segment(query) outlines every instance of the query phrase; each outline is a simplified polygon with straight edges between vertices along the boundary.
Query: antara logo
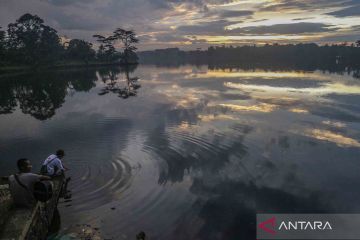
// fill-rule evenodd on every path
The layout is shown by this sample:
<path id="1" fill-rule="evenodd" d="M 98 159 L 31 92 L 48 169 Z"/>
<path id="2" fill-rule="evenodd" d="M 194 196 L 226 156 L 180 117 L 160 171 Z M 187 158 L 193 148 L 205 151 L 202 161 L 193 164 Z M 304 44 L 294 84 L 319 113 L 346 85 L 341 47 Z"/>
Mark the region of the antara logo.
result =
<path id="1" fill-rule="evenodd" d="M 331 226 L 330 222 L 326 221 L 327 222 L 317 221 L 282 221 L 279 226 L 280 227 L 276 228 L 276 218 L 274 217 L 260 223 L 258 226 L 259 228 L 268 233 L 274 235 L 276 234 L 276 230 L 280 231 L 301 230 L 332 230 L 332 226 Z"/>
<path id="2" fill-rule="evenodd" d="M 274 230 L 276 223 L 276 218 L 274 217 L 272 218 L 260 223 L 258 226 L 258 227 L 266 232 L 274 235 L 275 233 L 276 235 L 276 231 Z M 268 226 L 266 225 L 270 225 L 270 229 Z"/>
<path id="3" fill-rule="evenodd" d="M 279 230 L 332 230 L 332 228 L 329 222 L 328 221 L 324 222 L 320 221 L 312 221 L 314 222 L 306 221 L 290 221 L 288 222 L 282 221 L 279 227 Z"/>

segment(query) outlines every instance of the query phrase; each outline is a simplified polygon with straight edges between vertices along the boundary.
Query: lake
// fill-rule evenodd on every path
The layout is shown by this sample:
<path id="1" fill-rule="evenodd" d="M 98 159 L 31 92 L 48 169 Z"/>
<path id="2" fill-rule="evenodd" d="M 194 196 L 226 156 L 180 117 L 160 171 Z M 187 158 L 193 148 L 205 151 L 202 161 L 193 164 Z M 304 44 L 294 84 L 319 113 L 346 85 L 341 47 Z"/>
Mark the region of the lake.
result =
<path id="1" fill-rule="evenodd" d="M 211 70 L 206 66 L 159 67 L 148 65 L 141 65 L 130 69 L 108 68 L 47 71 L 38 73 L 8 74 L 0 78 L 0 175 L 8 175 L 16 171 L 16 159 L 23 157 L 30 158 L 36 172 L 45 158 L 61 147 L 66 151 L 65 165 L 70 168 L 72 199 L 68 201 L 60 200 L 61 227 L 58 238 L 69 239 L 80 225 L 91 227 L 106 239 L 135 239 L 135 235 L 143 230 L 150 239 L 255 239 L 256 213 L 360 213 L 360 168 L 360 79 L 351 72 L 305 71 L 228 68 Z"/>

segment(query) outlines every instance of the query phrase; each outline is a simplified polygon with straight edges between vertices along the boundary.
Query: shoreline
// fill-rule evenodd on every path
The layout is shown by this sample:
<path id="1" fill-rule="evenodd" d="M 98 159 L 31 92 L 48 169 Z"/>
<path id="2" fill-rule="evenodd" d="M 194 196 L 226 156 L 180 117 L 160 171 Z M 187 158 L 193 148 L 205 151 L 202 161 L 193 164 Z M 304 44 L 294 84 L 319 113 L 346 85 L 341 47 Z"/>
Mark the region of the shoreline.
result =
<path id="1" fill-rule="evenodd" d="M 79 62 L 71 62 L 69 63 L 60 63 L 53 65 L 44 66 L 36 67 L 23 65 L 19 66 L 0 66 L 0 75 L 11 73 L 19 73 L 26 72 L 32 70 L 38 71 L 39 70 L 59 69 L 70 68 L 77 68 L 98 67 L 113 66 L 120 67 L 136 65 L 140 64 L 138 63 L 130 63 L 126 64 L 117 62 L 91 62 L 87 63 Z"/>

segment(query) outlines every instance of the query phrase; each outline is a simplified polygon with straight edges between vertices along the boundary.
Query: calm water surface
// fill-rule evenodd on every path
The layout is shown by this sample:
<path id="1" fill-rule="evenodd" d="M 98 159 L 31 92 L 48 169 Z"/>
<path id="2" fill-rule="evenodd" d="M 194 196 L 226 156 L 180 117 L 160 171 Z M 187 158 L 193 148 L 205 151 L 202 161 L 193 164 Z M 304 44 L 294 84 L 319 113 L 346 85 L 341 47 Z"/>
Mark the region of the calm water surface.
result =
<path id="1" fill-rule="evenodd" d="M 132 239 L 140 231 L 145 231 L 150 239 L 255 239 L 255 213 L 360 213 L 360 87 L 360 80 L 349 74 L 333 74 L 321 72 L 278 71 L 225 69 L 212 71 L 206 67 L 185 66 L 177 68 L 165 68 L 149 66 L 141 66 L 127 74 L 120 69 L 74 70 L 13 75 L 0 78 L 0 176 L 15 172 L 17 158 L 27 157 L 33 161 L 34 169 L 38 169 L 42 161 L 57 148 L 64 148 L 67 154 L 65 164 L 70 168 L 72 200 L 60 203 L 61 225 L 59 236 L 66 240 L 78 224 L 89 224 L 98 229 L 102 237 L 110 239 Z M 141 88 L 128 91 L 128 79 L 138 77 Z"/>

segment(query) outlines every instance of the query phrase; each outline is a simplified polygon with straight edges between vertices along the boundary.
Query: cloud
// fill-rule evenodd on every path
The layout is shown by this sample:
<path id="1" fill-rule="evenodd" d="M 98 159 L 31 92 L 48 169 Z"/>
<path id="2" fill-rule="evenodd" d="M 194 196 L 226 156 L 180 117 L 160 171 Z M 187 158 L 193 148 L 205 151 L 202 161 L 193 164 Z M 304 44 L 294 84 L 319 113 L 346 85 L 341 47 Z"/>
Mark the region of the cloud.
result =
<path id="1" fill-rule="evenodd" d="M 338 17 L 345 17 L 360 16 L 360 5 L 358 6 L 354 6 L 343 9 L 336 11 L 328 13 L 328 15 L 330 15 Z"/>
<path id="2" fill-rule="evenodd" d="M 294 0 L 277 0 L 279 1 L 270 2 L 270 4 L 266 5 L 258 10 L 263 11 L 276 11 L 297 10 L 301 11 L 310 10 L 316 10 L 323 9 L 331 7 L 335 7 L 344 6 L 344 4 L 353 4 L 353 0 L 349 1 L 341 0 L 337 1 L 331 0 L 308 0 L 304 1 Z"/>
<path id="3" fill-rule="evenodd" d="M 226 32 L 225 27 L 230 25 L 233 24 L 241 22 L 239 21 L 235 22 L 231 22 L 226 20 L 217 20 L 219 21 L 215 21 L 204 23 L 193 25 L 187 25 L 179 26 L 176 30 L 188 35 L 195 35 L 199 34 L 214 35 L 225 34 Z"/>
<path id="4" fill-rule="evenodd" d="M 18 0 L 0 1 L 0 26 L 5 26 L 27 12 L 37 15 L 44 19 L 46 24 L 57 29 L 60 35 L 65 35 L 70 38 L 81 38 L 93 42 L 93 33 L 109 34 L 117 27 L 129 28 L 135 30 L 143 40 L 139 47 L 149 49 L 148 46 L 167 47 L 191 47 L 190 43 L 197 43 L 205 45 L 205 36 L 211 37 L 218 43 L 227 39 L 231 36 L 258 36 L 263 37 L 261 42 L 267 41 L 266 35 L 293 35 L 307 33 L 315 37 L 307 37 L 307 41 L 327 42 L 345 38 L 354 39 L 357 33 L 347 32 L 351 26 L 341 31 L 336 31 L 343 26 L 341 21 L 336 22 L 336 18 L 340 19 L 353 16 L 360 16 L 360 0 L 260 0 L 256 1 L 242 0 Z M 332 24 L 326 20 L 310 20 L 314 19 L 320 19 L 321 14 L 327 14 L 335 18 Z M 242 40 L 233 40 L 238 44 L 257 41 L 248 39 Z M 325 31 L 332 34 L 322 34 L 323 38 L 314 33 L 324 33 Z M 230 29 L 226 28 L 239 26 L 241 22 L 241 28 Z M 215 42 L 209 40 L 210 44 Z"/>
<path id="5" fill-rule="evenodd" d="M 233 33 L 254 34 L 294 34 L 308 33 L 327 32 L 336 30 L 334 29 L 329 29 L 333 25 L 329 25 L 322 23 L 315 23 L 299 22 L 301 23 L 283 24 L 279 24 L 267 26 L 244 27 L 231 30 L 229 30 Z"/>
<path id="6" fill-rule="evenodd" d="M 325 42 L 355 42 L 360 39 L 359 34 L 360 36 L 360 31 L 359 30 L 352 32 L 348 33 L 344 33 L 337 35 L 332 36 L 328 36 L 322 40 Z"/>
<path id="7" fill-rule="evenodd" d="M 173 33 L 163 33 L 161 34 L 157 34 L 155 37 L 157 41 L 164 42 L 184 42 L 189 40 L 189 39 L 182 36 L 176 35 Z"/>
<path id="8" fill-rule="evenodd" d="M 202 6 L 210 4 L 213 5 L 219 5 L 223 4 L 228 3 L 238 2 L 238 0 L 168 0 L 168 2 L 180 4 L 185 3 L 196 4 L 194 5 Z"/>
<path id="9" fill-rule="evenodd" d="M 60 6 L 72 5 L 77 4 L 82 4 L 86 3 L 87 4 L 92 3 L 97 0 L 74 0 L 76 1 L 72 0 L 43 0 L 41 1 L 45 1 L 53 5 Z"/>
<path id="10" fill-rule="evenodd" d="M 321 23 L 308 23 L 304 22 L 288 24 L 278 24 L 267 26 L 258 26 L 250 27 L 236 28 L 231 30 L 227 30 L 224 28 L 235 23 L 224 20 L 219 20 L 221 21 L 216 21 L 202 24 L 194 25 L 181 26 L 177 29 L 185 34 L 193 34 L 216 35 L 226 35 L 243 34 L 250 35 L 273 34 L 294 34 L 311 33 L 330 32 L 336 30 L 336 28 L 329 29 L 334 26 Z"/>
<path id="11" fill-rule="evenodd" d="M 106 28 L 107 24 L 99 19 L 96 19 L 83 16 L 79 15 L 68 14 L 64 14 L 59 12 L 53 15 L 53 18 L 63 30 L 71 30 L 92 31 L 101 30 L 105 28 Z"/>
<path id="12" fill-rule="evenodd" d="M 219 15 L 219 16 L 223 18 L 240 17 L 249 16 L 253 15 L 254 12 L 252 11 L 225 11 L 223 12 Z"/>
<path id="13" fill-rule="evenodd" d="M 276 3 L 272 3 L 259 9 L 261 10 L 259 11 L 279 11 L 289 9 L 304 9 L 308 8 L 308 7 L 307 3 L 303 2 L 299 2 L 288 0 L 281 0 L 283 1 L 279 1 Z"/>
<path id="14" fill-rule="evenodd" d="M 305 17 L 303 18 L 295 18 L 291 20 L 296 21 L 301 21 L 305 20 L 314 19 L 310 17 Z"/>

